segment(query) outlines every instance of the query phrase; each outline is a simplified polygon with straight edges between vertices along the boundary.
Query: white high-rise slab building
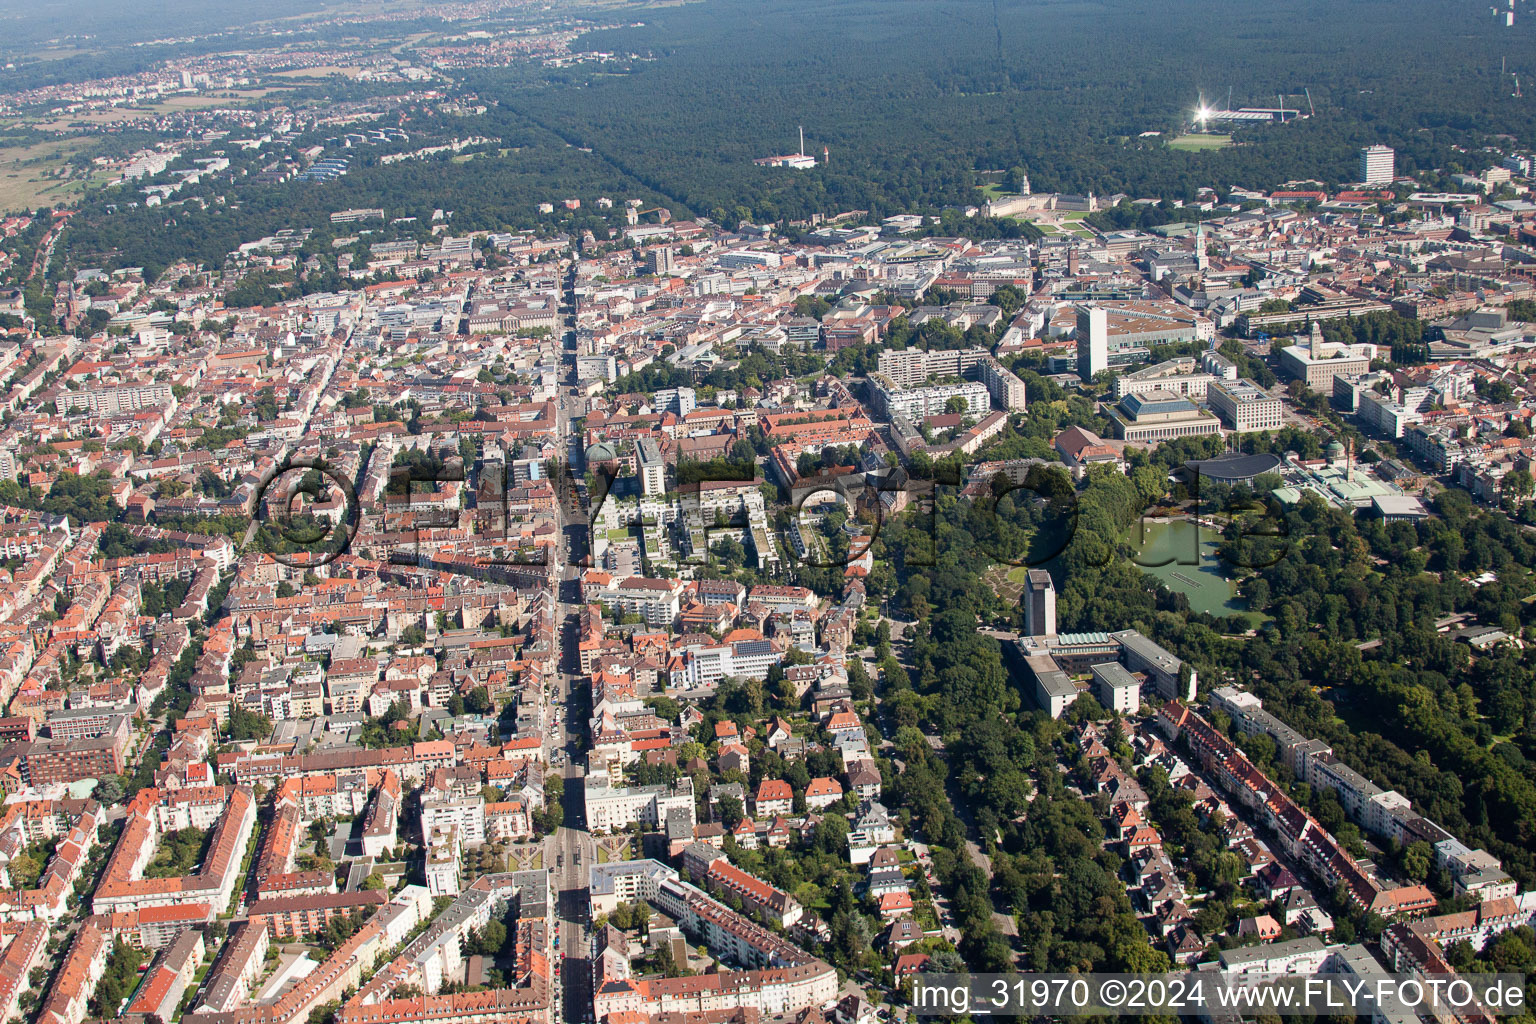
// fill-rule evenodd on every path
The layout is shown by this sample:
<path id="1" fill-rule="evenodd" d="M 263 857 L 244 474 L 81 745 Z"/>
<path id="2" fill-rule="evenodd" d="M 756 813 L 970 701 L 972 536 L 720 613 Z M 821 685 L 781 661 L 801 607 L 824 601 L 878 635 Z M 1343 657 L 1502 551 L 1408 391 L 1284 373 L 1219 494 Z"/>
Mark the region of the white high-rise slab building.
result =
<path id="1" fill-rule="evenodd" d="M 1395 178 L 1395 152 L 1392 148 L 1381 145 L 1374 145 L 1362 149 L 1360 156 L 1360 181 L 1369 185 L 1390 184 Z"/>
<path id="2" fill-rule="evenodd" d="M 1077 312 L 1076 328 L 1078 373 L 1083 382 L 1091 382 L 1096 374 L 1108 369 L 1108 324 L 1106 310 L 1097 306 L 1081 306 Z"/>

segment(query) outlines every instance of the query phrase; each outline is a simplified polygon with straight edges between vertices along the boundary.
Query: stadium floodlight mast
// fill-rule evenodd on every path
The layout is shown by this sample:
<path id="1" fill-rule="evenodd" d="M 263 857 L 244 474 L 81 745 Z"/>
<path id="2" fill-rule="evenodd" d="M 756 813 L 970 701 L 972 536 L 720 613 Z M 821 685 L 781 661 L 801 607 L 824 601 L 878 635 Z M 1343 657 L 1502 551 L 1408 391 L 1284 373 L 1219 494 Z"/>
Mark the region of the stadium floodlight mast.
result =
<path id="1" fill-rule="evenodd" d="M 1198 104 L 1194 114 L 1197 124 L 1203 129 L 1207 122 L 1214 112 L 1211 107 L 1205 103 L 1202 92 L 1199 98 Z"/>

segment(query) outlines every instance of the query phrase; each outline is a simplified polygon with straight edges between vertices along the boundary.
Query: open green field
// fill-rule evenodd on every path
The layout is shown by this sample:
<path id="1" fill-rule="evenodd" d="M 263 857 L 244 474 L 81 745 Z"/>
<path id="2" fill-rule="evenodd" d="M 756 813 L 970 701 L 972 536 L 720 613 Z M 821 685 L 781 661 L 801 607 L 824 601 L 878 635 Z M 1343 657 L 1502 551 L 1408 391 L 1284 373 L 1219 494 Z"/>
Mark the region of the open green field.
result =
<path id="1" fill-rule="evenodd" d="M 83 186 L 81 181 L 47 176 L 57 171 L 84 144 L 77 139 L 0 149 L 0 212 L 32 211 L 41 205 L 61 205 L 70 202 Z"/>
<path id="2" fill-rule="evenodd" d="M 1169 148 L 1188 151 L 1205 151 L 1222 149 L 1232 144 L 1230 136 L 1206 133 L 1197 133 L 1180 136 L 1168 142 Z"/>

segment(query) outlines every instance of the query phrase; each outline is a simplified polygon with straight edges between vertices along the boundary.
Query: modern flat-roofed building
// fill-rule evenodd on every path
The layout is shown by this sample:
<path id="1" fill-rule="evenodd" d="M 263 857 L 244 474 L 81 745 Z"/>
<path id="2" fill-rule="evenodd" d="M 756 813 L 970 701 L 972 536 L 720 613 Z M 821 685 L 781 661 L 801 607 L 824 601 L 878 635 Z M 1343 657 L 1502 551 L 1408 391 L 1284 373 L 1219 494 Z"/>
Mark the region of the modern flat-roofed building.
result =
<path id="1" fill-rule="evenodd" d="M 142 409 L 161 408 L 172 404 L 174 400 L 171 384 L 165 383 L 144 383 L 89 389 L 78 391 L 60 391 L 58 402 L 61 411 L 66 412 L 76 408 L 83 408 L 95 415 L 115 415 L 131 413 Z"/>
<path id="2" fill-rule="evenodd" d="M 425 872 L 428 890 L 434 898 L 457 895 L 463 886 L 460 865 L 462 850 L 458 829 L 453 824 L 434 830 L 426 836 Z"/>
<path id="3" fill-rule="evenodd" d="M 1205 399 L 1208 387 L 1215 378 L 1212 374 L 1198 368 L 1194 357 L 1178 357 L 1120 375 L 1114 383 L 1114 396 L 1118 399 L 1134 394 L 1160 390 L 1199 400 Z"/>
<path id="4" fill-rule="evenodd" d="M 1025 383 L 1000 363 L 984 348 L 934 350 L 912 349 L 880 352 L 877 365 L 879 374 L 888 378 L 899 388 L 908 389 L 922 385 L 930 376 L 948 377 L 974 374 L 987 389 L 995 405 L 1013 411 L 1023 411 L 1028 403 Z"/>
<path id="5" fill-rule="evenodd" d="M 1029 680 L 1037 706 L 1054 719 L 1059 718 L 1084 690 L 1060 666 L 1051 655 L 1025 652 L 1021 649 L 1023 667 Z"/>
<path id="6" fill-rule="evenodd" d="M 669 274 L 673 271 L 675 266 L 674 253 L 670 247 L 660 246 L 646 251 L 644 258 L 644 268 L 646 273 L 653 276 L 661 276 Z"/>
<path id="7" fill-rule="evenodd" d="M 61 738 L 36 740 L 27 745 L 21 755 L 21 768 L 24 781 L 33 786 L 44 786 L 56 783 L 70 783 L 91 778 L 100 779 L 123 771 L 128 735 L 126 731 L 127 718 L 122 718 L 122 728 L 98 736 L 80 739 Z"/>
<path id="8" fill-rule="evenodd" d="M 1317 301 L 1301 304 L 1290 310 L 1263 314 L 1252 312 L 1241 313 L 1236 320 L 1236 328 L 1244 337 L 1255 337 L 1260 334 L 1277 335 L 1293 331 L 1308 324 L 1350 318 L 1374 312 L 1389 312 L 1393 307 L 1377 300 L 1346 295 L 1326 298 Z"/>
<path id="9" fill-rule="evenodd" d="M 1184 662 L 1136 630 L 1122 630 L 1109 635 L 1121 645 L 1121 662 L 1129 672 L 1145 672 L 1154 684 L 1158 695 L 1166 699 L 1194 700 L 1199 678 L 1192 666 L 1187 683 L 1180 683 Z"/>
<path id="10" fill-rule="evenodd" d="M 1207 405 L 1235 432 L 1278 430 L 1283 426 L 1282 400 L 1271 395 L 1252 380 L 1243 379 L 1234 381 L 1211 381 L 1206 394 Z"/>
<path id="11" fill-rule="evenodd" d="M 598 915 L 610 913 L 620 903 L 642 900 L 655 901 L 661 881 L 679 877 L 676 870 L 658 861 L 642 860 L 591 865 L 589 895 L 592 913 Z"/>
<path id="12" fill-rule="evenodd" d="M 1398 400 L 1392 395 L 1382 395 L 1373 390 L 1359 391 L 1356 413 L 1361 423 L 1393 439 L 1403 438 L 1408 427 L 1423 421 L 1423 415 L 1417 407 Z M 1335 378 L 1335 394 L 1339 391 L 1338 378 Z"/>
<path id="13" fill-rule="evenodd" d="M 605 353 L 601 354 L 584 354 L 576 356 L 577 382 L 592 381 L 613 382 L 617 376 L 617 362 L 612 354 Z"/>
<path id="14" fill-rule="evenodd" d="M 1090 666 L 1095 694 L 1104 707 L 1120 714 L 1135 714 L 1140 702 L 1140 680 L 1118 662 L 1107 662 Z"/>
<path id="15" fill-rule="evenodd" d="M 1178 395 L 1161 391 L 1129 395 L 1110 411 L 1110 421 L 1117 435 L 1128 442 L 1143 443 L 1164 441 L 1184 437 L 1209 435 L 1220 432 L 1220 422 L 1213 416 L 1203 414 L 1190 400 Z"/>
<path id="16" fill-rule="evenodd" d="M 994 358 L 989 357 L 980 364 L 981 379 L 991 395 L 994 404 L 1010 411 L 1024 411 L 1027 406 L 1027 388 L 1023 381 Z"/>
<path id="17" fill-rule="evenodd" d="M 1305 936 L 1298 939 L 1257 946 L 1243 947 L 1223 951 L 1219 957 L 1221 973 L 1228 975 L 1316 974 L 1328 958 L 1330 950 L 1317 936 Z"/>
<path id="18" fill-rule="evenodd" d="M 595 833 L 605 833 L 619 830 L 636 823 L 657 826 L 667 821 L 667 813 L 674 809 L 683 809 L 691 819 L 694 815 L 693 782 L 685 775 L 671 786 L 655 785 L 632 787 L 614 787 L 606 775 L 590 775 L 586 777 L 583 796 L 588 828 Z"/>

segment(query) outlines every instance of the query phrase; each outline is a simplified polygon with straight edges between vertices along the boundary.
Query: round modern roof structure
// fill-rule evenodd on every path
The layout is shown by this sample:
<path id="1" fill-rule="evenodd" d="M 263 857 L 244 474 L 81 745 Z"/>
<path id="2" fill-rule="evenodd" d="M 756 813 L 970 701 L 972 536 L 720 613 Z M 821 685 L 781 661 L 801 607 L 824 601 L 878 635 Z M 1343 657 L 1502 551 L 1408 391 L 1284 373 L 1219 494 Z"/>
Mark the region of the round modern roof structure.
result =
<path id="1" fill-rule="evenodd" d="M 1208 460 L 1191 460 L 1185 463 L 1185 468 L 1198 473 L 1203 478 L 1225 483 L 1249 482 L 1261 474 L 1277 471 L 1281 464 L 1280 457 L 1267 453 L 1251 455 L 1231 454 Z"/>

